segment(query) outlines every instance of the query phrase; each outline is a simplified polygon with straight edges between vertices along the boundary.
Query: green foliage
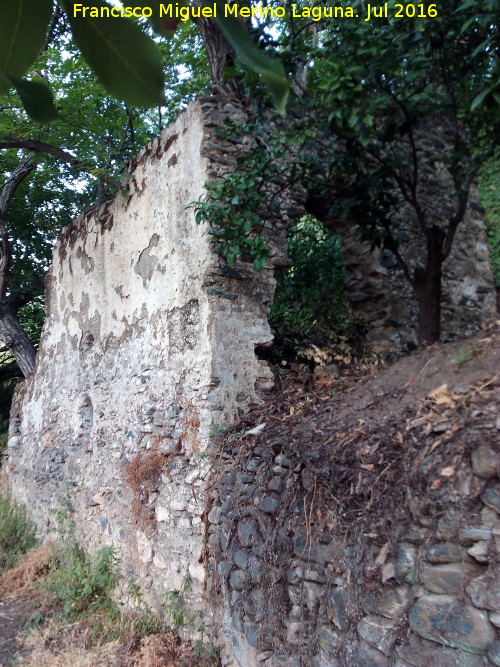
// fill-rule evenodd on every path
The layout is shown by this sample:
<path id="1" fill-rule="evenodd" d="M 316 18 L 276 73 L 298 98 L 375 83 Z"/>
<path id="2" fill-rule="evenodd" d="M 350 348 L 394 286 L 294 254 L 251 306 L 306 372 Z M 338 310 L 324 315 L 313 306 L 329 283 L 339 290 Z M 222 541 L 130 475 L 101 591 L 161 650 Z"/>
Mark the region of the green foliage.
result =
<path id="1" fill-rule="evenodd" d="M 55 548 L 49 574 L 43 585 L 48 592 L 54 594 L 64 605 L 64 613 L 71 617 L 94 612 L 105 609 L 109 609 L 115 605 L 109 597 L 118 580 L 118 560 L 112 547 L 103 547 L 96 552 L 93 558 L 89 559 L 83 549 L 73 540 L 61 542 Z"/>
<path id="2" fill-rule="evenodd" d="M 12 567 L 21 555 L 37 544 L 35 533 L 35 527 L 29 519 L 24 508 L 16 503 L 7 495 L 0 495 L 0 572 Z"/>
<path id="3" fill-rule="evenodd" d="M 109 93 L 131 105 L 149 107 L 161 104 L 163 100 L 163 73 L 160 53 L 155 43 L 135 24 L 123 17 L 94 17 L 80 12 L 75 14 L 74 8 L 76 3 L 71 0 L 63 0 L 66 14 L 72 29 L 73 38 L 86 61 Z M 99 10 L 110 6 L 100 0 L 93 0 L 91 5 Z"/>
<path id="4" fill-rule="evenodd" d="M 9 419 L 0 419 L 0 455 L 4 451 L 7 445 L 8 439 L 8 431 Z"/>
<path id="5" fill-rule="evenodd" d="M 238 257 L 245 261 L 252 261 L 257 271 L 264 268 L 270 252 L 265 236 L 265 221 L 261 216 L 262 212 L 271 210 L 278 203 L 284 187 L 289 187 L 299 179 L 305 165 L 307 151 L 305 144 L 309 137 L 308 129 L 303 133 L 287 125 L 274 127 L 272 140 L 264 145 L 255 146 L 252 150 L 237 158 L 235 170 L 225 174 L 218 183 L 206 186 L 207 194 L 200 200 L 191 204 L 195 212 L 195 222 L 208 224 L 209 234 L 219 253 L 232 266 Z M 246 135 L 267 133 L 265 122 L 258 120 L 238 125 L 227 119 L 223 137 L 231 140 Z M 294 157 L 290 159 L 293 151 Z"/>
<path id="6" fill-rule="evenodd" d="M 207 187 L 208 193 L 204 199 L 194 204 L 195 212 L 195 219 L 197 223 L 208 223 L 211 237 L 221 255 L 226 258 L 229 265 L 233 264 L 239 256 L 245 261 L 251 260 L 256 269 L 264 268 L 266 260 L 269 255 L 269 249 L 259 234 L 263 226 L 260 218 L 256 212 L 263 201 L 263 197 L 257 192 L 248 189 L 246 173 L 241 172 L 235 172 L 216 185 Z"/>
<path id="7" fill-rule="evenodd" d="M 450 355 L 450 359 L 454 362 L 460 364 L 460 365 L 469 362 L 473 360 L 474 356 L 474 348 L 471 346 L 467 346 L 467 347 L 460 349 L 456 354 Z"/>
<path id="8" fill-rule="evenodd" d="M 164 627 L 162 619 L 157 615 L 153 611 L 149 605 L 145 601 L 140 587 L 136 580 L 132 578 L 128 585 L 128 592 L 134 608 L 134 614 L 128 617 L 128 622 L 133 628 L 134 634 L 143 637 L 161 632 Z"/>
<path id="9" fill-rule="evenodd" d="M 256 45 L 250 37 L 245 25 L 234 17 L 224 17 L 224 8 L 228 3 L 223 0 L 215 0 L 218 16 L 216 20 L 218 27 L 239 56 L 242 62 L 246 64 L 255 72 L 261 75 L 266 84 L 278 112 L 284 114 L 289 92 L 288 85 L 284 77 L 284 69 L 281 62 L 265 55 Z"/>
<path id="10" fill-rule="evenodd" d="M 1 28 L 0 49 L 0 93 L 6 91 L 12 81 L 8 78 L 18 79 L 24 75 L 39 55 L 45 42 L 48 24 L 52 13 L 52 0 L 25 0 L 17 2 L 12 0 L 0 0 L 0 24 Z"/>
<path id="11" fill-rule="evenodd" d="M 276 164 L 271 155 L 262 150 L 258 150 L 238 159 L 235 171 L 224 175 L 220 182 L 213 185 L 206 186 L 207 194 L 200 200 L 191 204 L 194 209 L 196 222 L 208 224 L 210 236 L 218 251 L 231 266 L 240 257 L 245 261 L 252 261 L 255 269 L 263 269 L 270 252 L 261 235 L 264 229 L 264 224 L 259 215 L 259 211 L 264 203 L 269 204 L 269 194 L 264 191 L 264 187 L 271 177 L 276 174 Z M 226 134 L 250 132 L 254 129 L 254 125 L 245 125 L 237 129 L 233 123 L 227 123 Z"/>
<path id="12" fill-rule="evenodd" d="M 47 123 L 57 118 L 58 114 L 57 110 L 54 105 L 54 100 L 52 91 L 44 84 L 40 81 L 36 80 L 29 81 L 16 79 L 12 77 L 8 77 L 10 81 L 18 94 L 26 113 L 34 120 L 39 123 Z"/>
<path id="13" fill-rule="evenodd" d="M 290 229 L 288 239 L 288 255 L 294 263 L 293 267 L 278 274 L 278 282 L 272 309 L 269 318 L 271 325 L 282 335 L 297 335 L 319 339 L 329 336 L 327 332 L 342 334 L 351 326 L 352 320 L 344 286 L 345 270 L 341 254 L 341 239 L 310 216 L 306 216 Z"/>
<path id="14" fill-rule="evenodd" d="M 190 592 L 192 588 L 192 581 L 191 577 L 188 573 L 184 578 L 180 590 L 169 591 L 166 596 L 164 610 L 173 628 L 178 629 L 183 628 L 187 625 L 192 626 L 198 616 L 196 613 L 194 616 L 188 614 L 186 603 L 186 594 Z"/>
<path id="15" fill-rule="evenodd" d="M 41 333 L 45 318 L 45 312 L 42 298 L 41 295 L 36 297 L 18 311 L 18 317 L 20 322 L 31 341 L 36 345 L 38 345 L 40 339 Z"/>
<path id="16" fill-rule="evenodd" d="M 110 5 L 100 0 L 84 3 L 87 12 L 82 11 L 82 3 L 76 3 L 72 0 L 64 0 L 61 4 L 71 27 L 73 38 L 88 64 L 109 93 L 129 104 L 145 107 L 160 105 L 163 100 L 163 73 L 160 49 L 138 22 L 122 16 L 110 16 Z M 12 86 L 16 89 L 27 112 L 35 121 L 46 122 L 58 117 L 51 93 L 45 85 L 38 81 L 20 81 L 21 77 L 32 67 L 45 42 L 51 20 L 52 4 L 49 0 L 0 0 L 0 94 Z M 265 55 L 249 37 L 246 29 L 236 17 L 224 17 L 223 2 L 218 0 L 219 10 L 215 22 L 246 64 L 261 75 L 279 111 L 283 113 L 288 93 L 282 63 Z M 179 21 L 163 21 L 158 17 L 161 4 L 177 8 L 177 2 L 155 3 L 133 3 L 138 7 L 153 7 L 153 14 L 149 21 L 150 26 L 161 36 L 171 36 Z M 59 8 L 55 21 L 61 18 Z"/>
<path id="17" fill-rule="evenodd" d="M 481 202 L 486 211 L 486 220 L 488 225 L 489 231 L 490 254 L 496 287 L 500 287 L 500 152 L 498 151 L 483 167 L 480 173 L 479 181 Z"/>

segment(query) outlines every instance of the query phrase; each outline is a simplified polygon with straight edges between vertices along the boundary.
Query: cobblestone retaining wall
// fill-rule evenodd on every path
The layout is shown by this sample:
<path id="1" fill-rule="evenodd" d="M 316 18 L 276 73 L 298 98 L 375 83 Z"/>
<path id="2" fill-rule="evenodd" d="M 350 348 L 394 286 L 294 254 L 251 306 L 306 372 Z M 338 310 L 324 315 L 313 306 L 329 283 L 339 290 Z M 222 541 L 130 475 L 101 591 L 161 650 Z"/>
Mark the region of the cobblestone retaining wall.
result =
<path id="1" fill-rule="evenodd" d="M 314 506 L 317 473 L 327 453 L 297 448 L 286 437 L 250 449 L 237 447 L 223 456 L 216 489 L 211 492 L 212 508 L 209 514 L 209 588 L 226 644 L 227 662 L 232 665 L 278 667 L 473 667 L 500 664 L 500 570 L 497 563 L 500 550 L 500 458 L 489 445 L 478 446 L 460 465 L 455 485 L 431 492 L 428 513 L 408 522 L 408 508 L 400 507 L 401 520 L 392 525 L 388 543 L 380 542 L 379 526 L 369 526 L 374 533 L 347 539 L 340 529 L 318 530 L 317 507 L 325 518 L 328 514 L 328 502 Z M 431 456 L 423 459 L 433 480 Z M 288 494 L 295 489 L 293 503 Z M 471 514 L 463 509 L 473 506 Z"/>

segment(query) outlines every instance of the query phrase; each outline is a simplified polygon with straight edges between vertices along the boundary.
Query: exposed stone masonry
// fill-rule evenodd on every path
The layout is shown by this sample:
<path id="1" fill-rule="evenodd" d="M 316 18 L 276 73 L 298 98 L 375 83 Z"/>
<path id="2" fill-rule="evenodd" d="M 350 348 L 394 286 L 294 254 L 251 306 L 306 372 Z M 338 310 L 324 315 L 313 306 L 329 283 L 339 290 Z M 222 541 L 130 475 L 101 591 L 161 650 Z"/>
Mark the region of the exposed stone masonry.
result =
<path id="1" fill-rule="evenodd" d="M 62 513 L 75 524 L 75 535 L 90 550 L 112 544 L 122 562 L 123 595 L 131 578 L 139 582 L 146 600 L 158 609 L 168 591 L 184 589 L 188 578 L 193 584 L 187 600 L 228 641 L 227 664 L 308 665 L 336 665 L 341 642 L 355 653 L 346 656 L 346 665 L 384 665 L 396 654 L 398 667 L 425 664 L 426 656 L 442 656 L 441 665 L 500 663 L 492 633 L 498 624 L 498 607 L 484 562 L 497 538 L 498 493 L 495 468 L 479 474 L 491 457 L 489 451 L 477 450 L 470 465 L 485 483 L 479 520 L 463 527 L 431 539 L 424 521 L 411 526 L 399 542 L 395 573 L 379 601 L 363 600 L 363 616 L 356 616 L 344 573 L 331 570 L 341 546 L 325 533 L 314 544 L 303 530 L 299 508 L 283 506 L 283 493 L 291 488 L 309 492 L 308 462 L 276 441 L 242 459 L 238 450 L 222 457 L 223 467 L 215 489 L 208 487 L 213 465 L 211 437 L 265 398 L 274 381 L 270 369 L 255 356 L 254 348 L 272 338 L 267 320 L 275 285 L 273 268 L 287 265 L 284 235 L 305 204 L 304 192 L 286 192 L 274 202 L 265 225 L 273 249 L 267 268 L 259 274 L 243 261 L 229 268 L 212 245 L 205 227 L 196 225 L 190 204 L 204 195 L 203 187 L 234 167 L 236 157 L 252 148 L 252 137 L 223 138 L 221 123 L 226 115 L 239 124 L 247 119 L 243 110 L 206 97 L 194 103 L 132 161 L 128 197 L 117 195 L 98 209 L 83 214 L 64 230 L 54 252 L 46 288 L 46 317 L 35 374 L 20 386 L 13 403 L 7 454 L 7 468 L 14 497 L 25 503 L 42 536 L 53 532 Z M 394 649 L 393 635 L 407 616 L 417 663 Z M 398 348 L 407 339 L 392 336 L 397 325 L 377 322 L 374 329 Z M 351 295 L 361 290 L 354 273 L 375 260 L 373 255 L 350 265 Z M 454 605 L 464 582 L 468 598 L 458 618 Z M 389 278 L 379 267 L 368 290 Z M 466 646 L 457 663 L 455 640 Z M 269 618 L 284 620 L 277 635 Z M 489 318 L 489 292 L 485 292 L 484 311 Z M 477 277 L 465 278 L 477 292 Z M 470 258 L 470 246 L 457 246 Z M 350 255 L 367 255 L 361 246 Z"/>
<path id="2" fill-rule="evenodd" d="M 240 263 L 229 269 L 212 248 L 206 228 L 196 224 L 190 204 L 204 194 L 203 186 L 231 165 L 231 145 L 218 139 L 217 123 L 224 113 L 238 120 L 240 112 L 235 107 L 220 108 L 214 99 L 197 101 L 132 161 L 128 196 L 117 195 L 96 210 L 85 213 L 64 229 L 55 249 L 46 288 L 47 318 L 42 336 L 36 371 L 21 387 L 13 404 L 7 462 L 14 497 L 26 504 L 42 535 L 57 529 L 56 518 L 67 506 L 78 536 L 90 550 L 112 544 L 123 564 L 124 583 L 135 577 L 144 589 L 145 599 L 158 608 L 169 590 L 180 590 L 188 577 L 193 581 L 191 600 L 196 607 L 202 604 L 205 489 L 209 467 L 206 453 L 213 431 L 224 426 L 259 400 L 272 385 L 272 375 L 266 364 L 255 356 L 254 347 L 273 338 L 267 320 L 275 284 L 272 267 L 257 274 L 250 265 Z"/>
<path id="3" fill-rule="evenodd" d="M 331 507 L 338 508 L 338 498 L 320 495 L 321 468 L 328 465 L 328 447 L 313 448 L 297 442 L 293 433 L 282 438 L 258 439 L 258 445 L 241 444 L 220 455 L 221 464 L 209 514 L 209 588 L 225 639 L 228 655 L 234 655 L 239 665 L 275 667 L 424 667 L 474 667 L 500 664 L 500 583 L 498 561 L 500 550 L 500 456 L 489 444 L 477 446 L 460 463 L 455 479 L 446 485 L 430 484 L 437 474 L 438 462 L 432 454 L 420 459 L 429 480 L 431 503 L 424 513 L 413 507 L 413 521 L 405 507 L 399 508 L 400 517 L 387 517 L 386 527 L 367 521 L 364 534 L 356 527 L 357 540 L 347 536 L 335 522 L 325 528 Z M 368 441 L 375 448 L 379 441 L 374 434 Z"/>

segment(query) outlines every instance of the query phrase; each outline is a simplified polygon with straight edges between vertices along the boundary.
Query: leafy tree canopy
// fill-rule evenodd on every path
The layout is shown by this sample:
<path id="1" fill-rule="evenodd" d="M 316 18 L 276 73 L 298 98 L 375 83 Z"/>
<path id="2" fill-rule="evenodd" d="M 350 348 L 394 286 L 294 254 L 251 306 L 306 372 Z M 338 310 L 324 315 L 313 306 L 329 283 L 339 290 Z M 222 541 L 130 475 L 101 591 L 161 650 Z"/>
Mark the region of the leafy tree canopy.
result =
<path id="1" fill-rule="evenodd" d="M 231 70 L 223 60 L 223 80 L 236 74 L 236 91 L 261 112 L 253 131 L 263 137 L 262 150 L 242 161 L 237 173 L 215 189 L 198 209 L 198 217 L 210 220 L 217 239 L 223 242 L 229 261 L 242 252 L 252 255 L 257 266 L 264 264 L 268 248 L 259 237 L 260 220 L 255 216 L 261 194 L 253 188 L 257 178 L 286 177 L 289 186 L 299 182 L 309 191 L 308 208 L 324 222 L 334 227 L 335 219 L 356 220 L 364 237 L 392 249 L 420 299 L 422 313 L 439 300 L 441 271 L 466 206 L 472 181 L 500 135 L 498 106 L 500 86 L 497 21 L 500 0 L 471 0 L 425 5 L 424 15 L 395 17 L 396 2 L 387 2 L 389 19 L 316 18 L 307 13 L 307 2 L 287 3 L 284 18 L 277 18 L 272 11 L 259 20 L 218 20 L 216 24 L 197 18 L 193 6 L 187 5 L 192 21 L 156 21 L 157 11 L 147 24 L 136 19 L 81 16 L 69 0 L 55 7 L 51 0 L 0 0 L 0 155 L 4 186 L 23 160 L 32 160 L 4 221 L 3 252 L 11 245 L 10 287 L 0 295 L 16 311 L 27 301 L 28 285 L 39 284 L 53 239 L 59 227 L 87 202 L 99 200 L 114 187 L 127 159 L 178 112 L 179 105 L 210 88 L 221 30 L 238 55 Z M 418 219 L 426 248 L 422 258 L 423 272 L 415 273 L 399 253 L 393 220 L 394 183 Z M 432 167 L 441 161 L 453 175 L 452 191 L 442 194 L 451 214 L 437 226 L 429 217 L 419 194 L 424 162 Z M 415 139 L 426 121 L 446 117 L 451 133 L 450 145 L 424 155 L 416 148 Z M 292 94 L 285 122 L 273 121 L 271 135 L 266 134 L 273 111 L 269 107 L 269 90 L 278 108 L 283 109 L 288 90 L 283 71 L 291 85 Z M 423 340 L 439 336 L 439 312 L 434 309 L 433 322 L 422 329 Z M 99 0 L 79 4 L 101 10 L 111 6 Z M 123 2 L 124 6 L 159 7 L 157 2 Z M 110 99 L 83 63 L 117 99 Z M 352 2 L 360 15 L 366 13 L 366 3 Z M 283 4 L 270 0 L 262 5 L 270 11 Z M 170 37 L 160 43 L 152 34 Z M 147 105 L 154 107 L 147 112 L 136 110 Z M 163 91 L 164 73 L 170 83 Z M 41 126 L 32 119 L 52 122 Z"/>

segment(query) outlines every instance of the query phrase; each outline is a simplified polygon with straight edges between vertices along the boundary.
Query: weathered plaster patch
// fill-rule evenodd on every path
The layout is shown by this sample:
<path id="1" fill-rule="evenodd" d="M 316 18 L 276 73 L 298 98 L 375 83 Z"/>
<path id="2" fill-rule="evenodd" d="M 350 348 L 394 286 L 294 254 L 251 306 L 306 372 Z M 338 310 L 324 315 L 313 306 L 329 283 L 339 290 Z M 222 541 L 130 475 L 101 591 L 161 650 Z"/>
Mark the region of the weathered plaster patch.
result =
<path id="1" fill-rule="evenodd" d="M 155 232 L 150 240 L 148 247 L 143 250 L 140 254 L 137 263 L 135 264 L 134 271 L 143 278 L 143 286 L 146 286 L 146 281 L 151 280 L 154 271 L 158 260 L 157 256 L 151 254 L 152 249 L 158 245 L 159 239 L 159 235 Z"/>

